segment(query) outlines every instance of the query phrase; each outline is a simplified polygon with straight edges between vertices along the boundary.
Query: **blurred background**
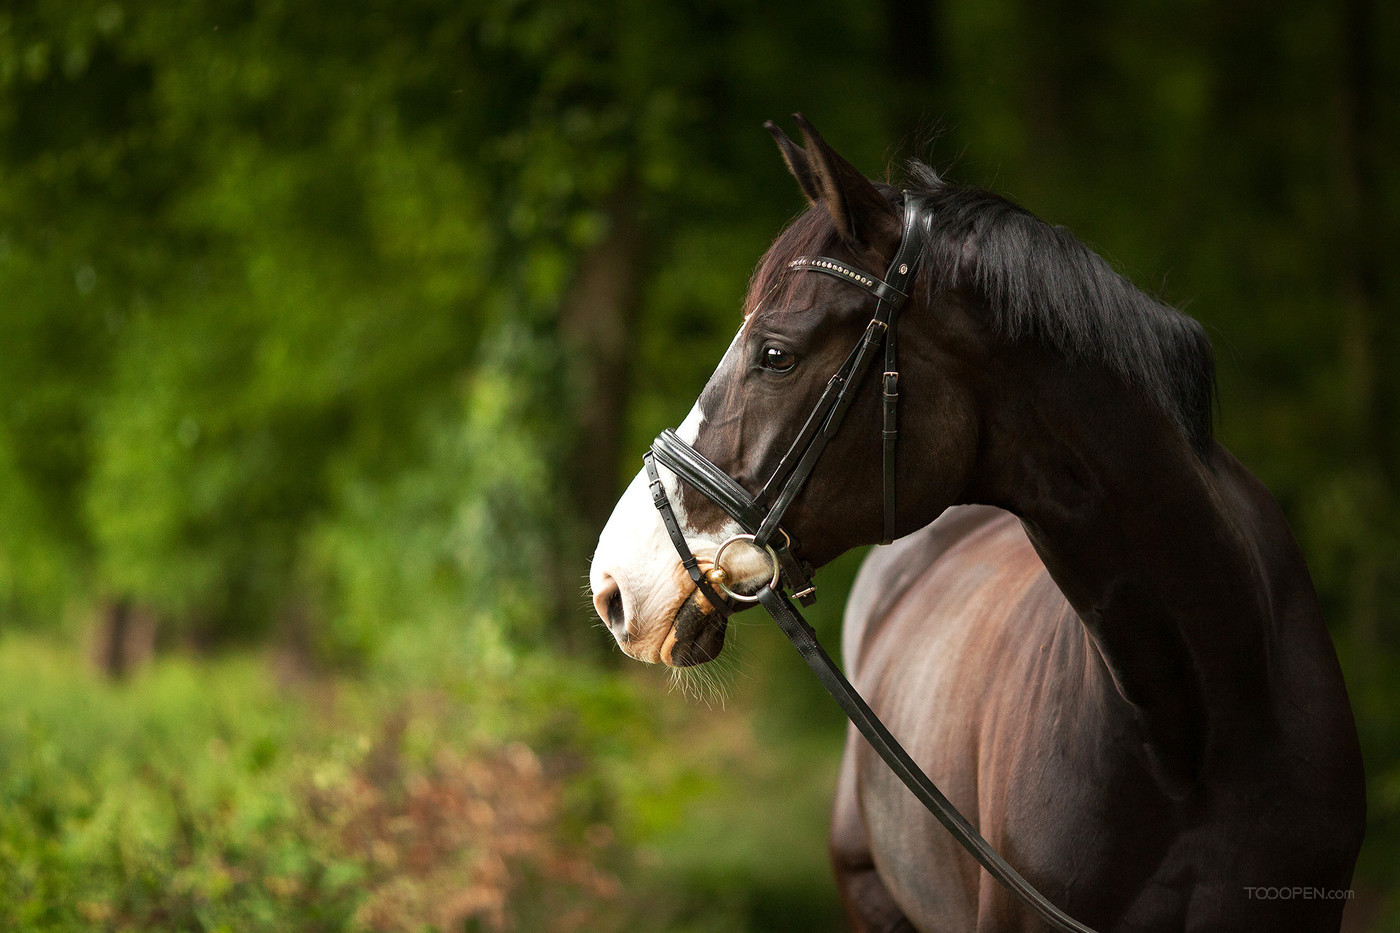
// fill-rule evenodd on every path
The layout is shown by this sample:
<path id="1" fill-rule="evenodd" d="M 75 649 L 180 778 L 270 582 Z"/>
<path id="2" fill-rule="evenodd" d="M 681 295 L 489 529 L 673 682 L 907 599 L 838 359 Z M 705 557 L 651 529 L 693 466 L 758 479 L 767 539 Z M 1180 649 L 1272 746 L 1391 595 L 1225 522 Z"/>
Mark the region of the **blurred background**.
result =
<path id="1" fill-rule="evenodd" d="M 10 0 L 0 7 L 0 928 L 20 930 L 843 930 L 825 858 L 826 812 L 843 733 L 840 715 L 765 620 L 741 617 L 718 668 L 680 682 L 623 658 L 593 617 L 584 586 L 591 544 L 650 437 L 681 420 L 733 333 L 751 267 L 803 201 L 760 123 L 803 110 L 838 149 L 875 177 L 917 154 L 964 182 L 989 186 L 1074 231 L 1141 286 L 1204 321 L 1220 359 L 1221 439 L 1275 491 L 1308 557 L 1347 676 L 1367 758 L 1371 821 L 1347 928 L 1400 930 L 1400 173 L 1400 7 L 1373 0 L 1116 4 L 1107 0 L 783 0 L 779 2 L 186 0 Z M 824 571 L 815 622 L 832 645 L 857 553 Z"/>

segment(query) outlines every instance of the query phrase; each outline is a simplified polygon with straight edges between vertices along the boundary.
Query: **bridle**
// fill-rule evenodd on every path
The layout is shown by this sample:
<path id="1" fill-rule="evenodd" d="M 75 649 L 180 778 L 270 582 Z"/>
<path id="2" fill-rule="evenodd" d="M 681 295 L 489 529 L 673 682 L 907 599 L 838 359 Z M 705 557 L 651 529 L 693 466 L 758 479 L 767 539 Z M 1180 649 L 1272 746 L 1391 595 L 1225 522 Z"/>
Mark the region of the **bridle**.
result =
<path id="1" fill-rule="evenodd" d="M 811 566 L 795 556 L 793 539 L 779 522 L 805 485 L 830 440 L 835 436 L 881 346 L 884 350 L 882 456 L 883 460 L 882 543 L 892 542 L 897 505 L 896 473 L 898 384 L 896 330 L 897 312 L 904 304 L 921 255 L 925 235 L 922 211 L 912 206 L 904 212 L 902 239 L 884 280 L 829 257 L 799 257 L 788 263 L 789 270 L 821 272 L 858 287 L 876 297 L 877 307 L 862 336 L 827 385 L 798 434 L 756 497 L 669 429 L 661 433 L 644 459 L 653 500 L 690 578 L 723 616 L 730 612 L 718 589 L 729 599 L 750 603 L 759 601 L 757 596 L 739 594 L 727 587 L 718 557 L 736 538 L 723 542 L 712 563 L 718 572 L 703 574 L 682 533 L 656 466 L 658 461 L 725 511 L 745 532 L 740 537 L 769 552 L 775 568 L 774 580 L 805 606 L 816 600 Z"/>
<path id="2" fill-rule="evenodd" d="M 1095 933 L 1060 910 L 1010 866 L 937 788 L 881 722 L 827 654 L 791 599 L 809 605 L 816 600 L 811 565 L 797 556 L 794 538 L 780 525 L 783 516 L 804 487 L 827 444 L 838 431 L 879 350 L 883 347 L 882 406 L 882 545 L 893 541 L 897 506 L 896 482 L 898 381 L 896 332 L 897 314 L 908 298 L 930 225 L 926 206 L 905 192 L 901 241 L 883 279 L 829 257 L 798 257 L 787 264 L 790 270 L 821 272 L 863 289 L 876 298 L 876 308 L 860 340 L 828 383 L 800 431 L 757 496 L 753 494 L 669 429 L 661 432 L 644 458 L 653 502 L 690 579 L 724 619 L 736 611 L 729 602 L 762 603 L 848 717 L 899 778 L 980 864 L 996 879 L 1054 928 L 1071 933 Z M 719 544 L 709 572 L 703 572 L 683 533 L 657 467 L 659 463 L 716 504 L 744 530 Z M 725 550 L 742 539 L 768 553 L 773 577 L 752 596 L 731 590 L 720 561 Z"/>

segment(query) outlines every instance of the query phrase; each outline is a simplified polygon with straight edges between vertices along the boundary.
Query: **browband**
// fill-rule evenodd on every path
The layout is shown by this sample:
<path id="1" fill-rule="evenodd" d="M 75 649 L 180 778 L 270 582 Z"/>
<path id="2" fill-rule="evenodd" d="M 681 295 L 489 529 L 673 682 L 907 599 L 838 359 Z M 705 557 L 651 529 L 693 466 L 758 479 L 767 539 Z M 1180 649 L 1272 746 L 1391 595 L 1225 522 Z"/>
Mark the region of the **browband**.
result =
<path id="1" fill-rule="evenodd" d="M 885 281 L 876 278 L 867 273 L 855 269 L 838 260 L 827 257 L 798 257 L 788 263 L 788 268 L 795 270 L 807 270 L 821 272 L 862 287 L 879 300 L 901 304 L 909 296 Z"/>

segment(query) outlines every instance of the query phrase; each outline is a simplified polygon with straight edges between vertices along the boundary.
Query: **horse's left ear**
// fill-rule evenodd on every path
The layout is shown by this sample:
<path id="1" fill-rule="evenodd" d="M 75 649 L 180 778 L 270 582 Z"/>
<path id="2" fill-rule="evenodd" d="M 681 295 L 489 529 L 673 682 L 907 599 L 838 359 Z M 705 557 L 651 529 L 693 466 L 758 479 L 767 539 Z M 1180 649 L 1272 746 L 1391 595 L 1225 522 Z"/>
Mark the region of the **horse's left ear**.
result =
<path id="1" fill-rule="evenodd" d="M 817 182 L 821 198 L 841 236 L 853 245 L 879 248 L 891 233 L 897 237 L 900 219 L 895 209 L 869 179 L 828 145 L 801 113 L 793 115 L 802 134 L 811 171 Z"/>
<path id="2" fill-rule="evenodd" d="M 806 152 L 795 144 L 773 121 L 769 120 L 762 125 L 768 130 L 777 143 L 785 163 L 798 183 L 809 204 L 815 205 L 821 200 L 822 194 L 819 184 L 812 171 Z"/>

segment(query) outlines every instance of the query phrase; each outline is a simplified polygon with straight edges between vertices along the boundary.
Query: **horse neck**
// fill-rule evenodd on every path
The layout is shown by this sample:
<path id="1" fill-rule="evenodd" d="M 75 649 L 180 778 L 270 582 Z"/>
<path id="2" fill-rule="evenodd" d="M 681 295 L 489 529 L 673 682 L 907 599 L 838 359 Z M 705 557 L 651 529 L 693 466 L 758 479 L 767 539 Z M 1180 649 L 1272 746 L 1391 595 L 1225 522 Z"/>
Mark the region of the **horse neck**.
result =
<path id="1" fill-rule="evenodd" d="M 1017 370 L 996 381 L 1007 389 L 986 408 L 983 452 L 972 498 L 1008 509 L 1019 516 L 1049 572 L 1076 611 L 1104 663 L 1102 688 L 1130 704 L 1144 729 L 1147 749 L 1167 781 L 1189 783 L 1240 724 L 1257 723 L 1266 703 L 1270 596 L 1255 537 L 1262 488 L 1217 443 L 1197 452 L 1165 414 L 1115 377 L 1023 354 Z"/>

